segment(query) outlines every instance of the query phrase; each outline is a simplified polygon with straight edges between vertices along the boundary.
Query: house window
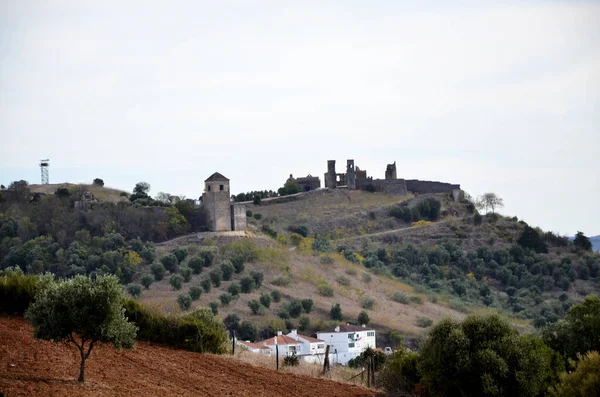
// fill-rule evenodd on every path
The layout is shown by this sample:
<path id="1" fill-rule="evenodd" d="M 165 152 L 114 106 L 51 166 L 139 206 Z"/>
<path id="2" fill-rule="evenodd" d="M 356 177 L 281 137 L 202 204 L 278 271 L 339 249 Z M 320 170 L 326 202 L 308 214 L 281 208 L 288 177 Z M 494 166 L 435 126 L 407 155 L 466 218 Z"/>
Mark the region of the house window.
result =
<path id="1" fill-rule="evenodd" d="M 348 339 L 351 340 L 355 340 L 355 333 L 348 333 Z"/>
<path id="2" fill-rule="evenodd" d="M 211 187 L 212 186 L 208 185 L 208 191 L 211 191 Z"/>
<path id="3" fill-rule="evenodd" d="M 317 349 L 324 349 L 325 347 L 325 345 L 323 344 L 318 344 L 317 347 Z"/>
<path id="4" fill-rule="evenodd" d="M 295 346 L 288 346 L 288 351 L 291 355 L 291 353 L 296 353 L 297 351 L 297 347 Z"/>
<path id="5" fill-rule="evenodd" d="M 373 337 L 375 336 L 375 332 L 373 331 L 369 332 L 367 332 L 367 337 Z"/>
<path id="6" fill-rule="evenodd" d="M 350 348 L 354 348 L 355 347 L 355 343 L 351 342 L 353 343 L 349 343 L 348 346 Z"/>
<path id="7" fill-rule="evenodd" d="M 224 189 L 224 185 L 220 185 L 220 191 L 223 191 Z"/>

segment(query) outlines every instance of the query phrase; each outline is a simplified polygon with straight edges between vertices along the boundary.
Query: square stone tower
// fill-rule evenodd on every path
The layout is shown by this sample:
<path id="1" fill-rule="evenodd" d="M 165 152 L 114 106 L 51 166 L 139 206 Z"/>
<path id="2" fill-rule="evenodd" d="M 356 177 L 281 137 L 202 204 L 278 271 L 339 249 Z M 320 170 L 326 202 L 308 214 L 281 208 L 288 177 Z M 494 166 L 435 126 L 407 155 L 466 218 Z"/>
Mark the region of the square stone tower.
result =
<path id="1" fill-rule="evenodd" d="M 206 214 L 206 223 L 208 230 L 216 232 L 221 231 L 232 231 L 230 192 L 230 183 L 228 178 L 217 172 L 205 180 L 205 189 L 203 195 L 203 204 Z"/>

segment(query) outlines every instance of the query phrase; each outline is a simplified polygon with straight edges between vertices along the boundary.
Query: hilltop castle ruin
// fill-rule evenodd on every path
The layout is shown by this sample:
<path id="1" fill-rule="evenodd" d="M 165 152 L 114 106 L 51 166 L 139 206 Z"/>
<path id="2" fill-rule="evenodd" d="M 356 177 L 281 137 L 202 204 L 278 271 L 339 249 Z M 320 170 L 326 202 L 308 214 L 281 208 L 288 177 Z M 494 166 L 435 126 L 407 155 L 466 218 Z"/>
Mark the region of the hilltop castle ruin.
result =
<path id="1" fill-rule="evenodd" d="M 217 232 L 226 231 L 245 231 L 247 227 L 246 216 L 246 209 L 244 205 L 231 202 L 230 193 L 230 180 L 218 172 L 216 172 L 205 180 L 205 189 L 202 198 L 203 207 L 206 215 L 206 226 L 209 231 Z"/>

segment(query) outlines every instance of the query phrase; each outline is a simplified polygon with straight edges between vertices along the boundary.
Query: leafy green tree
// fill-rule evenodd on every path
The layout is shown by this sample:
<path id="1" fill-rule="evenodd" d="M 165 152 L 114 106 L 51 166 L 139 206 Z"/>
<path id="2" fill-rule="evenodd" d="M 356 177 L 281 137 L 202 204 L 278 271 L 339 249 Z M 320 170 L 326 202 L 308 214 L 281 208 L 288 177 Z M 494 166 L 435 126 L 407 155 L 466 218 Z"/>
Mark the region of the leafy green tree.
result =
<path id="1" fill-rule="evenodd" d="M 337 304 L 333 305 L 330 311 L 330 317 L 332 320 L 336 320 L 339 321 L 343 320 L 343 315 L 341 307 L 339 303 L 335 303 Z"/>
<path id="2" fill-rule="evenodd" d="M 219 299 L 222 305 L 225 306 L 229 305 L 233 299 L 232 295 L 228 293 L 222 293 L 219 297 Z"/>
<path id="3" fill-rule="evenodd" d="M 174 290 L 180 290 L 182 287 L 183 278 L 182 276 L 178 274 L 175 274 L 170 277 L 169 282 L 173 289 Z"/>
<path id="4" fill-rule="evenodd" d="M 189 282 L 191 279 L 192 275 L 192 271 L 189 267 L 185 266 L 181 266 L 183 267 L 180 267 L 179 272 L 183 278 L 184 283 L 185 282 Z"/>
<path id="5" fill-rule="evenodd" d="M 214 301 L 213 301 L 209 303 L 209 307 L 214 315 L 216 316 L 218 313 L 218 302 Z"/>
<path id="6" fill-rule="evenodd" d="M 310 318 L 306 316 L 302 316 L 299 320 L 299 328 L 302 332 L 303 331 L 307 330 L 310 326 Z"/>
<path id="7" fill-rule="evenodd" d="M 178 264 L 180 264 L 184 261 L 188 254 L 188 252 L 187 248 L 176 246 L 171 252 L 177 259 Z"/>
<path id="8" fill-rule="evenodd" d="M 271 296 L 268 294 L 262 293 L 264 294 L 261 294 L 259 299 L 260 303 L 266 308 L 269 308 L 271 304 L 272 300 Z"/>
<path id="9" fill-rule="evenodd" d="M 312 247 L 313 250 L 319 252 L 327 252 L 331 251 L 331 245 L 328 239 L 325 237 L 321 235 L 316 235 L 313 242 Z"/>
<path id="10" fill-rule="evenodd" d="M 177 299 L 177 302 L 179 306 L 182 311 L 186 311 L 190 309 L 192 304 L 192 299 L 190 295 L 188 294 L 180 294 Z"/>
<path id="11" fill-rule="evenodd" d="M 303 307 L 300 301 L 295 299 L 289 303 L 288 310 L 289 313 L 292 318 L 297 318 L 301 315 L 303 311 Z"/>
<path id="12" fill-rule="evenodd" d="M 404 349 L 399 349 L 389 358 L 380 372 L 378 380 L 379 384 L 391 395 L 412 395 L 416 384 L 420 383 L 421 377 L 418 368 L 419 353 Z"/>
<path id="13" fill-rule="evenodd" d="M 240 283 L 234 282 L 230 284 L 227 290 L 229 293 L 237 299 L 241 291 Z"/>
<path id="14" fill-rule="evenodd" d="M 214 287 L 218 288 L 221 284 L 223 275 L 222 276 L 222 271 L 219 269 L 214 269 L 209 273 L 209 277 Z"/>
<path id="15" fill-rule="evenodd" d="M 103 179 L 99 178 L 95 178 L 93 181 L 93 185 L 99 186 L 102 187 L 104 186 L 104 182 Z"/>
<path id="16" fill-rule="evenodd" d="M 261 310 L 261 305 L 259 301 L 255 300 L 252 300 L 248 302 L 248 306 L 253 314 L 256 315 L 260 314 Z"/>
<path id="17" fill-rule="evenodd" d="M 235 269 L 233 265 L 230 260 L 226 260 L 221 263 L 220 267 L 222 272 L 224 282 L 225 281 L 230 281 L 234 273 Z"/>
<path id="18" fill-rule="evenodd" d="M 200 283 L 200 285 L 204 291 L 205 292 L 207 293 L 211 291 L 212 283 L 210 279 L 208 278 L 204 278 Z"/>
<path id="19" fill-rule="evenodd" d="M 273 300 L 273 302 L 279 302 L 281 299 L 282 295 L 280 291 L 278 290 L 272 290 L 270 294 Z"/>
<path id="20" fill-rule="evenodd" d="M 198 300 L 201 296 L 202 292 L 202 288 L 199 286 L 191 286 L 189 290 L 189 294 L 192 300 L 194 301 Z"/>
<path id="21" fill-rule="evenodd" d="M 249 276 L 245 276 L 240 280 L 241 292 L 244 293 L 250 293 L 254 290 L 255 286 L 255 282 L 253 278 Z"/>
<path id="22" fill-rule="evenodd" d="M 558 355 L 554 352 L 539 339 L 528 335 L 522 336 L 505 321 L 496 315 L 486 317 L 469 316 L 461 323 L 448 319 L 444 319 L 431 329 L 429 339 L 422 348 L 418 368 L 429 393 L 433 396 L 537 396 L 543 394 L 556 379 L 563 367 Z"/>
<path id="23" fill-rule="evenodd" d="M 584 354 L 590 351 L 600 351 L 600 299 L 594 295 L 588 295 L 583 302 L 573 306 L 569 309 L 564 319 L 545 328 L 542 332 L 542 337 L 546 344 L 563 355 L 567 359 L 577 359 L 577 354 Z"/>
<path id="24" fill-rule="evenodd" d="M 313 300 L 308 298 L 306 299 L 302 299 L 301 302 L 303 309 L 305 313 L 309 313 L 312 311 L 314 304 Z"/>
<path id="25" fill-rule="evenodd" d="M 531 226 L 526 225 L 523 231 L 517 241 L 520 246 L 524 248 L 529 248 L 533 250 L 537 253 L 546 253 L 547 249 L 546 245 L 540 235 L 535 229 L 530 227 Z"/>
<path id="26" fill-rule="evenodd" d="M 204 267 L 208 267 L 212 266 L 214 259 L 214 253 L 211 251 L 202 251 L 197 255 L 200 256 L 204 261 Z"/>
<path id="27" fill-rule="evenodd" d="M 278 192 L 280 196 L 284 196 L 298 193 L 302 192 L 302 190 L 298 183 L 295 181 L 289 181 L 285 183 L 283 187 L 278 189 Z"/>
<path id="28" fill-rule="evenodd" d="M 150 274 L 147 273 L 143 275 L 141 279 L 141 284 L 148 290 L 151 285 L 154 281 L 155 280 L 153 276 Z"/>
<path id="29" fill-rule="evenodd" d="M 127 286 L 127 290 L 129 294 L 135 298 L 139 298 L 142 294 L 142 289 L 140 285 L 138 284 L 131 284 Z"/>
<path id="30" fill-rule="evenodd" d="M 475 205 L 478 209 L 487 211 L 491 209 L 492 213 L 495 213 L 495 208 L 500 208 L 504 206 L 503 199 L 498 196 L 494 193 L 488 192 L 479 197 L 476 202 Z"/>
<path id="31" fill-rule="evenodd" d="M 592 244 L 588 237 L 586 237 L 583 233 L 583 232 L 578 231 L 575 236 L 574 243 L 575 247 L 576 247 L 585 251 L 591 251 L 592 249 Z"/>
<path id="32" fill-rule="evenodd" d="M 239 340 L 248 340 L 253 341 L 257 339 L 258 334 L 258 330 L 255 324 L 252 321 L 246 320 L 240 324 L 237 331 Z"/>
<path id="33" fill-rule="evenodd" d="M 190 259 L 188 263 L 188 266 L 193 270 L 194 274 L 200 274 L 205 266 L 205 260 L 199 256 L 195 256 Z"/>
<path id="34" fill-rule="evenodd" d="M 166 270 L 170 271 L 172 273 L 177 273 L 179 263 L 177 257 L 172 253 L 167 255 L 166 255 L 161 258 L 161 262 Z"/>
<path id="35" fill-rule="evenodd" d="M 365 325 L 369 323 L 370 319 L 367 312 L 363 310 L 363 311 L 360 312 L 357 319 L 359 323 L 360 324 L 365 324 Z"/>
<path id="36" fill-rule="evenodd" d="M 250 277 L 254 280 L 255 288 L 260 288 L 264 279 L 264 275 L 262 272 L 256 271 L 251 271 L 250 273 Z"/>
<path id="37" fill-rule="evenodd" d="M 85 379 L 85 362 L 89 357 L 95 344 L 100 343 L 109 343 L 118 348 L 124 347 L 129 348 L 133 347 L 137 329 L 134 324 L 128 322 L 124 314 L 123 302 L 124 298 L 118 278 L 112 275 L 100 276 L 93 280 L 86 276 L 78 276 L 64 281 L 48 284 L 38 295 L 27 311 L 25 317 L 32 322 L 35 338 L 57 342 L 61 341 L 74 344 L 79 351 L 81 360 L 78 382 L 83 383 Z"/>
<path id="38" fill-rule="evenodd" d="M 600 353 L 595 351 L 582 355 L 578 355 L 578 362 L 574 362 L 574 370 L 571 372 L 565 372 L 561 374 L 560 381 L 551 391 L 551 395 L 555 397 L 600 397 Z"/>
<path id="39" fill-rule="evenodd" d="M 237 331 L 238 328 L 240 324 L 240 317 L 233 313 L 231 313 L 227 315 L 223 321 L 224 324 L 227 330 L 232 331 Z"/>
<path id="40" fill-rule="evenodd" d="M 164 277 L 166 271 L 165 267 L 161 264 L 160 263 L 156 263 L 151 265 L 151 271 L 156 281 L 161 281 Z"/>

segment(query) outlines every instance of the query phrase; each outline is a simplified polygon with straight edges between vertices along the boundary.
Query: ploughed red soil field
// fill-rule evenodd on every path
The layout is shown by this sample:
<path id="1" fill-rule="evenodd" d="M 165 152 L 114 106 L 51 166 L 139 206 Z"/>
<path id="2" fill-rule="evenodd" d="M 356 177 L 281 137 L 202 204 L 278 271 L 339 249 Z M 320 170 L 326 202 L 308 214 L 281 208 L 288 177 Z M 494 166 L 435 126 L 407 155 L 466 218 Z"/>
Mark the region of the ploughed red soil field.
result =
<path id="1" fill-rule="evenodd" d="M 22 396 L 190 396 L 278 396 L 296 397 L 335 396 L 371 396 L 377 393 L 355 386 L 257 367 L 234 360 L 212 355 L 204 355 L 142 342 L 138 342 L 132 351 L 117 352 L 108 346 L 95 346 L 86 365 L 86 383 L 82 385 L 75 384 L 79 369 L 79 354 L 74 346 L 36 341 L 32 336 L 32 327 L 20 317 L 0 317 L 0 389 L 7 397 Z"/>

